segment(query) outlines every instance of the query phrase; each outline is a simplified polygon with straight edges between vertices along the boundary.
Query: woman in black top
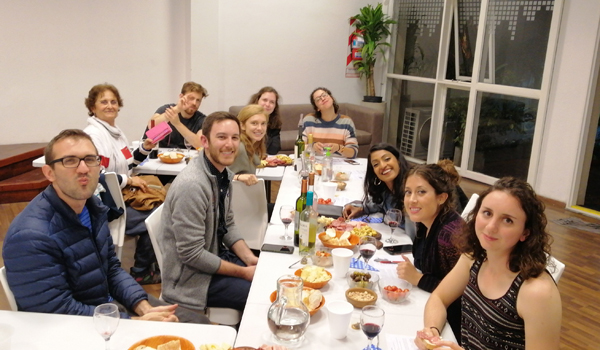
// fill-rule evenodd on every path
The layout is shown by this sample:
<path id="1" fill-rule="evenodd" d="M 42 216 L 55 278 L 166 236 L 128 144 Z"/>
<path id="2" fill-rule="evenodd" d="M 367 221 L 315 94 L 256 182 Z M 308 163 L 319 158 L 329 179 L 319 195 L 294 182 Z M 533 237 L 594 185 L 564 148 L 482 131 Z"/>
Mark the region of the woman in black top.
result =
<path id="1" fill-rule="evenodd" d="M 279 93 L 272 87 L 268 86 L 262 88 L 250 98 L 249 104 L 257 104 L 263 107 L 269 118 L 267 127 L 266 144 L 267 155 L 277 155 L 281 149 L 280 135 L 282 123 L 279 113 Z"/>

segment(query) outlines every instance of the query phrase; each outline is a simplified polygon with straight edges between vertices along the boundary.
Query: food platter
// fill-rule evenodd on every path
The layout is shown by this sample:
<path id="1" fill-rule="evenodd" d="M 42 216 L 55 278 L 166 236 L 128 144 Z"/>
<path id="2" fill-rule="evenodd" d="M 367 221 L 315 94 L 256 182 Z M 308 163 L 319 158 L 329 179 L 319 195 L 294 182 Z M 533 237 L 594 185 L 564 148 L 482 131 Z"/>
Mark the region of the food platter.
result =
<path id="1" fill-rule="evenodd" d="M 278 155 L 274 156 L 270 156 L 266 157 L 263 161 L 262 159 L 259 167 L 271 167 L 284 166 L 288 166 L 293 164 L 293 160 L 289 157 L 285 155 Z"/>
<path id="2" fill-rule="evenodd" d="M 180 340 L 181 350 L 196 350 L 195 346 L 188 340 L 184 338 L 176 336 L 168 335 L 158 335 L 160 336 L 155 336 L 141 340 L 129 347 L 129 350 L 134 350 L 138 347 L 142 345 L 148 346 L 156 349 L 160 345 L 167 343 L 173 340 Z"/>
<path id="3" fill-rule="evenodd" d="M 318 235 L 318 236 L 324 246 L 330 248 L 344 248 L 351 249 L 356 246 L 360 242 L 360 238 L 356 235 L 351 233 L 348 239 L 350 245 L 339 245 L 333 244 L 327 240 L 326 233 L 327 232 L 323 232 Z M 336 238 L 340 238 L 344 232 L 340 231 L 336 231 Z"/>
<path id="4" fill-rule="evenodd" d="M 325 299 L 326 298 L 322 297 L 321 302 L 318 307 L 312 310 L 309 310 L 310 315 L 312 316 L 318 312 L 323 306 L 325 303 Z M 277 297 L 277 291 L 273 291 L 270 296 L 270 300 L 272 304 L 276 299 Z M 312 290 L 313 288 L 304 286 L 306 287 L 303 287 L 304 290 Z"/>
<path id="5" fill-rule="evenodd" d="M 163 162 L 169 164 L 175 164 L 180 162 L 185 158 L 184 154 L 176 152 L 166 152 L 158 155 L 158 158 Z"/>

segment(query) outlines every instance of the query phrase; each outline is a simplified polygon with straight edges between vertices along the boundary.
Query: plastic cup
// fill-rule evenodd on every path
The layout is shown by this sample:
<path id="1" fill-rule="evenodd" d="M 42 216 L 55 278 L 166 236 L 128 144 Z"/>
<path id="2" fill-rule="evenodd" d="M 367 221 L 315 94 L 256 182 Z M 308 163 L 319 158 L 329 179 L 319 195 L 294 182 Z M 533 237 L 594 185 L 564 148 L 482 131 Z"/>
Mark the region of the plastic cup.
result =
<path id="1" fill-rule="evenodd" d="M 334 267 L 334 278 L 345 278 L 346 274 L 349 269 L 351 259 L 354 253 L 352 250 L 344 248 L 336 248 L 332 250 L 333 261 Z"/>
<path id="2" fill-rule="evenodd" d="M 337 189 L 337 183 L 333 182 L 323 182 L 321 185 L 322 188 L 320 193 L 319 194 L 321 198 L 326 199 L 332 199 L 332 201 L 335 197 L 335 193 Z"/>
<path id="3" fill-rule="evenodd" d="M 326 305 L 331 336 L 336 339 L 342 339 L 346 337 L 354 307 L 349 302 L 345 301 L 333 301 L 326 304 Z"/>
<path id="4" fill-rule="evenodd" d="M 0 324 L 0 349 L 6 350 L 10 350 L 11 348 L 11 340 L 13 333 L 13 327 L 7 324 Z"/>

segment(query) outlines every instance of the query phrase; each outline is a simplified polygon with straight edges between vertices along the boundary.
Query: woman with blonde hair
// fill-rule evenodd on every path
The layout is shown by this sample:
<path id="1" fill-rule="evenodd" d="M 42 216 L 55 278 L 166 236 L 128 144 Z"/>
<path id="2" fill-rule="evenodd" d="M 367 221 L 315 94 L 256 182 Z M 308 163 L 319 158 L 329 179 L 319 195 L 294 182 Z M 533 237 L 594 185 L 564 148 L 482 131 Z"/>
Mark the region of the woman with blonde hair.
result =
<path id="1" fill-rule="evenodd" d="M 252 185 L 256 183 L 257 179 L 255 175 L 256 167 L 260 165 L 261 159 L 266 158 L 266 148 L 265 141 L 268 119 L 267 113 L 263 107 L 259 105 L 252 104 L 245 107 L 239 112 L 238 117 L 241 126 L 240 143 L 237 155 L 233 164 L 227 168 L 235 173 L 234 180 L 242 181 L 247 185 Z"/>

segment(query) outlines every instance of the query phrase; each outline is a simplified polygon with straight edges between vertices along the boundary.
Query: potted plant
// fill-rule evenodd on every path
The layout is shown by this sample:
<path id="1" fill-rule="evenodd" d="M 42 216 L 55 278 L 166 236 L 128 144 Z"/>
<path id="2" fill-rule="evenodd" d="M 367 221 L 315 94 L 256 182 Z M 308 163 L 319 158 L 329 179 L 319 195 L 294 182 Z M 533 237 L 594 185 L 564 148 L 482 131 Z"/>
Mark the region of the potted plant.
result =
<path id="1" fill-rule="evenodd" d="M 356 29 L 353 34 L 363 38 L 364 44 L 360 51 L 361 60 L 354 60 L 354 65 L 360 76 L 366 78 L 366 93 L 364 101 L 369 102 L 381 102 L 381 97 L 375 95 L 375 87 L 373 73 L 378 54 L 384 54 L 384 49 L 391 46 L 385 39 L 391 34 L 390 25 L 397 23 L 384 13 L 380 2 L 376 7 L 372 7 L 370 4 L 360 9 L 360 13 L 351 18 L 354 20 L 353 25 Z"/>

